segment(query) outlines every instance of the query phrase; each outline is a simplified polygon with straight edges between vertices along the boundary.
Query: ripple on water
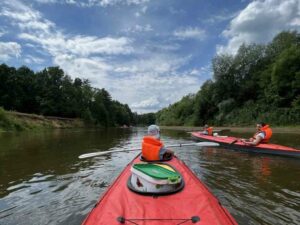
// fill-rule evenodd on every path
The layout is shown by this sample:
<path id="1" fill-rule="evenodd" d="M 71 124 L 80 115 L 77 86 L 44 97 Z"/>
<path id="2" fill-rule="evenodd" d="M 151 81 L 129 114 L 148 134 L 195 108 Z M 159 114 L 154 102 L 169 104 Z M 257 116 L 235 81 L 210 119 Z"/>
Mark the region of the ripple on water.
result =
<path id="1" fill-rule="evenodd" d="M 7 188 L 6 190 L 10 192 L 12 192 L 27 188 L 31 187 L 32 186 L 22 183 L 20 184 L 14 185 Z"/>
<path id="2" fill-rule="evenodd" d="M 34 173 L 34 177 L 33 177 L 25 183 L 35 183 L 44 182 L 52 179 L 53 177 L 54 179 L 54 175 L 48 175 L 42 176 L 44 175 L 35 176 L 35 175 Z"/>
<path id="3" fill-rule="evenodd" d="M 74 181 L 66 182 L 60 181 L 58 185 L 59 186 L 57 186 L 51 191 L 55 193 L 56 192 L 60 192 L 67 188 L 68 188 L 68 186 Z"/>
<path id="4" fill-rule="evenodd" d="M 300 192 L 297 192 L 286 189 L 281 189 L 282 193 L 283 191 L 284 193 L 290 195 L 288 196 L 292 198 L 290 199 L 298 199 L 299 202 L 300 200 Z"/>

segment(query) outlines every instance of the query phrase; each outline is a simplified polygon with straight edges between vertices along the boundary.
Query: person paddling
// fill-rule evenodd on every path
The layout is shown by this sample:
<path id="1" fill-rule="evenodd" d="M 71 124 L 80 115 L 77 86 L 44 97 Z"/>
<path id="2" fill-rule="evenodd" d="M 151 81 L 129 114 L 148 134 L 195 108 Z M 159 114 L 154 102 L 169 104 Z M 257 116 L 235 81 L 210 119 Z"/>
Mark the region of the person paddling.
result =
<path id="1" fill-rule="evenodd" d="M 143 138 L 142 147 L 142 154 L 143 158 L 147 161 L 153 161 L 166 160 L 172 158 L 172 157 L 174 153 L 170 150 L 165 148 L 163 143 L 160 139 L 160 130 L 158 126 L 156 125 L 150 125 L 148 128 L 148 135 Z"/>
<path id="2" fill-rule="evenodd" d="M 201 133 L 205 135 L 213 136 L 213 127 L 209 127 L 206 123 L 204 127 L 203 126 L 203 131 Z"/>
<path id="3" fill-rule="evenodd" d="M 241 141 L 247 145 L 255 146 L 261 143 L 268 143 L 272 135 L 272 129 L 266 124 L 262 122 L 258 123 L 257 123 L 256 127 L 257 131 L 254 135 L 253 137 L 248 140 L 244 139 L 241 139 Z"/>

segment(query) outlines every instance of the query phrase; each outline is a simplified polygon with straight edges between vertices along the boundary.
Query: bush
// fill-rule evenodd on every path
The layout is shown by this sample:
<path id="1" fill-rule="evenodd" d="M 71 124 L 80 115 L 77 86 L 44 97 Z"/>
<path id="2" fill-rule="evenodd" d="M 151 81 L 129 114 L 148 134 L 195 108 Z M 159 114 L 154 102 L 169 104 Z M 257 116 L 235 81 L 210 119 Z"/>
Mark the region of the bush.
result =
<path id="1" fill-rule="evenodd" d="M 0 129 L 2 129 L 8 131 L 15 130 L 20 131 L 25 129 L 25 127 L 21 125 L 21 123 L 14 118 L 9 115 L 8 114 L 4 109 L 0 107 Z"/>

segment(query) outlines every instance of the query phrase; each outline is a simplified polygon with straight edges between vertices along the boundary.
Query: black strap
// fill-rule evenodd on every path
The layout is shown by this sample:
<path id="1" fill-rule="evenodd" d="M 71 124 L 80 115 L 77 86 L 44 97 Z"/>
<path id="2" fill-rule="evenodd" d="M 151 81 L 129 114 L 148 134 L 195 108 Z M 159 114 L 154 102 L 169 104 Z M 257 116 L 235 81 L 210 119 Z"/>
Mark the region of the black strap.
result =
<path id="1" fill-rule="evenodd" d="M 140 225 L 137 223 L 133 221 L 182 221 L 176 225 L 178 225 L 183 224 L 189 221 L 193 222 L 191 223 L 196 223 L 200 221 L 200 217 L 196 216 L 192 216 L 191 218 L 187 219 L 169 219 L 151 218 L 147 219 L 145 218 L 137 219 L 139 218 L 133 219 L 127 219 L 121 216 L 119 217 L 117 217 L 117 221 L 122 224 L 125 224 L 126 221 L 136 225 Z"/>

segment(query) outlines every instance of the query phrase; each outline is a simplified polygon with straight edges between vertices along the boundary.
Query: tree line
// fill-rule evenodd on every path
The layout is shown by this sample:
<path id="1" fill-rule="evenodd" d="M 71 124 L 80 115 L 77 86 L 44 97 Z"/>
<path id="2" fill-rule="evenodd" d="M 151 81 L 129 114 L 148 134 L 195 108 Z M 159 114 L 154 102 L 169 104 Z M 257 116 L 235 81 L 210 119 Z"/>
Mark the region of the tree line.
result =
<path id="1" fill-rule="evenodd" d="M 212 60 L 212 64 L 213 78 L 205 82 L 197 93 L 186 96 L 179 101 L 161 110 L 156 113 L 156 122 L 162 125 L 202 125 L 206 123 L 216 125 L 247 125 L 252 124 L 258 121 L 264 121 L 276 125 L 300 125 L 300 36 L 298 32 L 281 32 L 269 43 L 265 45 L 259 44 L 241 45 L 238 51 L 235 55 L 224 54 L 215 56 Z"/>
<path id="2" fill-rule="evenodd" d="M 113 126 L 142 124 L 147 125 L 155 123 L 162 125 L 181 125 L 200 126 L 206 123 L 216 125 L 248 125 L 260 121 L 278 125 L 300 125 L 300 36 L 298 32 L 282 32 L 275 37 L 271 43 L 264 45 L 255 44 L 247 45 L 243 44 L 235 55 L 224 54 L 215 56 L 212 61 L 213 78 L 205 82 L 197 93 L 185 96 L 178 102 L 155 113 L 139 115 L 133 113 L 127 104 L 123 104 L 111 98 L 110 94 L 104 89 L 93 88 L 88 80 L 78 78 L 72 79 L 58 67 L 49 67 L 39 72 L 35 72 L 25 66 L 18 68 L 10 67 L 5 64 L 0 65 L 0 106 L 7 110 L 12 110 L 27 113 L 33 113 L 43 115 L 76 118 L 81 118 L 90 123 L 101 126 Z"/>
<path id="3" fill-rule="evenodd" d="M 63 70 L 58 67 L 49 67 L 39 72 L 35 72 L 25 66 L 18 68 L 10 67 L 5 64 L 0 64 L 0 106 L 6 110 L 10 110 L 27 113 L 33 113 L 48 116 L 53 116 L 75 118 L 81 118 L 89 123 L 105 127 L 125 125 L 129 126 L 137 123 L 137 114 L 132 112 L 127 104 L 122 104 L 116 100 L 112 100 L 111 95 L 104 89 L 93 88 L 88 80 L 79 78 L 71 79 L 71 77 L 65 74 Z"/>

